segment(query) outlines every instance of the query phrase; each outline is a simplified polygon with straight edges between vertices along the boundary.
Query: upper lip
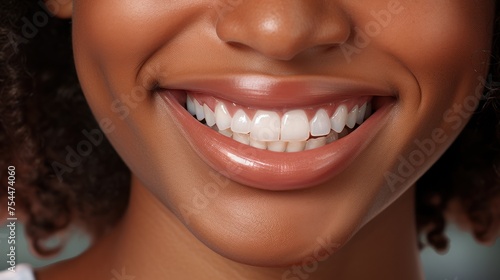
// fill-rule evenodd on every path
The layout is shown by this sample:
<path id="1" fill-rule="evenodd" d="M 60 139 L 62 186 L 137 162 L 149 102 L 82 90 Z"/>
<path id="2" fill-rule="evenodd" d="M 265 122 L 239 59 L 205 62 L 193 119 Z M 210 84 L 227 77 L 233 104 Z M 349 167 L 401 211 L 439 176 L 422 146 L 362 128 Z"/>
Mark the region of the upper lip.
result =
<path id="1" fill-rule="evenodd" d="M 189 75 L 185 77 L 171 77 L 164 83 L 159 83 L 157 88 L 161 90 L 180 90 L 203 93 L 232 102 L 250 107 L 267 108 L 295 108 L 311 106 L 365 96 L 395 96 L 388 86 L 351 79 L 335 77 L 313 76 L 282 76 L 248 75 L 212 76 Z"/>

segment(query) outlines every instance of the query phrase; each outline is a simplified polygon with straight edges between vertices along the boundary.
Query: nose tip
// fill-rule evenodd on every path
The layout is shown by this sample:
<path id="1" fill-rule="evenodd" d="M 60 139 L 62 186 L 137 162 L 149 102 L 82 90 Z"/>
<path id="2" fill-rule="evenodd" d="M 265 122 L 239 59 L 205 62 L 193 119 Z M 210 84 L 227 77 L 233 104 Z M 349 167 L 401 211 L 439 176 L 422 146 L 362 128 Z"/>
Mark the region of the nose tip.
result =
<path id="1" fill-rule="evenodd" d="M 350 35 L 350 26 L 347 18 L 338 7 L 324 4 L 329 1 L 301 0 L 253 0 L 249 1 L 242 1 L 232 9 L 219 17 L 216 28 L 217 35 L 223 41 L 229 44 L 243 46 L 250 48 L 269 58 L 281 60 L 290 60 L 306 50 L 314 48 L 329 48 L 347 41 Z"/>

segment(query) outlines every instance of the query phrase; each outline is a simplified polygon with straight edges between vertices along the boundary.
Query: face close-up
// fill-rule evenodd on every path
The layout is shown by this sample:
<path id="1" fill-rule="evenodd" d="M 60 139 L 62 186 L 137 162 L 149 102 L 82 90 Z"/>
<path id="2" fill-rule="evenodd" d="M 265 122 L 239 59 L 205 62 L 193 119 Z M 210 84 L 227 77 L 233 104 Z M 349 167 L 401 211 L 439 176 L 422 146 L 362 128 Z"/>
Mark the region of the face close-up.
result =
<path id="1" fill-rule="evenodd" d="M 487 72 L 492 41 L 495 1 L 325 0 L 312 1 L 280 0 L 228 1 L 224 0 L 162 1 L 75 0 L 73 4 L 73 47 L 78 78 L 91 109 L 106 136 L 129 168 L 137 185 L 147 190 L 195 236 L 210 249 L 231 260 L 257 266 L 285 266 L 341 250 L 371 221 L 400 197 L 432 166 L 459 134 L 478 105 Z"/>

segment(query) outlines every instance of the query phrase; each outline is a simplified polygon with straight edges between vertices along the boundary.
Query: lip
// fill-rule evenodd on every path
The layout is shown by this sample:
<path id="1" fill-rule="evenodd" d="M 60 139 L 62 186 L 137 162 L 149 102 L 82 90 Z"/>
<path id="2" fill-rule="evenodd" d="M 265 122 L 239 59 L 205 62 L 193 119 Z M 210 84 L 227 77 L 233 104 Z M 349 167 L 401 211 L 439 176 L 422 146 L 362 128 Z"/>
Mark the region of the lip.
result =
<path id="1" fill-rule="evenodd" d="M 386 103 L 375 111 L 364 123 L 347 136 L 320 148 L 294 153 L 281 153 L 258 149 L 241 143 L 222 135 L 193 118 L 181 104 L 186 91 L 200 91 L 241 104 L 252 106 L 269 101 L 275 105 L 279 104 L 291 107 L 317 104 L 327 100 L 352 98 L 353 95 L 392 96 L 391 92 L 351 82 L 337 84 L 330 79 L 329 83 L 314 83 L 318 80 L 305 83 L 296 82 L 291 79 L 277 83 L 273 79 L 257 80 L 253 77 L 248 79 L 239 78 L 226 80 L 213 79 L 203 80 L 199 79 L 184 82 L 183 89 L 163 89 L 157 92 L 167 104 L 167 111 L 191 147 L 205 163 L 224 176 L 242 185 L 270 191 L 280 191 L 310 188 L 325 182 L 343 171 L 369 144 L 384 125 L 393 103 Z M 310 100 L 306 104 L 295 99 Z M 333 85 L 329 91 L 325 90 L 328 84 Z"/>
<path id="2" fill-rule="evenodd" d="M 221 78 L 217 75 L 190 75 L 185 77 L 181 76 L 172 77 L 165 83 L 159 82 L 158 86 L 159 90 L 181 90 L 193 92 L 199 92 L 242 105 L 264 109 L 285 108 L 300 108 L 350 99 L 359 96 L 396 96 L 393 92 L 385 87 L 371 83 L 338 77 L 308 76 L 286 76 L 246 75 L 233 75 L 229 78 Z"/>

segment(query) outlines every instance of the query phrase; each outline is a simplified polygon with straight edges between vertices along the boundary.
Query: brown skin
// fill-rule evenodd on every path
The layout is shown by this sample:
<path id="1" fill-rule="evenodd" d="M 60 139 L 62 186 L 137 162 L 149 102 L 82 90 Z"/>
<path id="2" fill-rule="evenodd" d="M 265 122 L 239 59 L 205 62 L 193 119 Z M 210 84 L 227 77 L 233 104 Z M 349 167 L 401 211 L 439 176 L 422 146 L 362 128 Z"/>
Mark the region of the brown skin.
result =
<path id="1" fill-rule="evenodd" d="M 389 0 L 353 1 L 328 0 L 316 1 L 246 1 L 222 10 L 215 7 L 230 1 L 147 1 L 88 0 L 73 2 L 74 49 L 78 74 L 86 97 L 98 121 L 109 119 L 114 128 L 107 136 L 133 173 L 131 203 L 121 223 L 80 257 L 40 271 L 39 279 L 110 279 L 113 268 L 144 279 L 280 279 L 290 264 L 301 263 L 318 250 L 318 238 L 335 244 L 336 252 L 329 258 L 320 262 L 308 279 L 421 279 L 414 223 L 413 184 L 440 156 L 460 132 L 471 114 L 465 112 L 443 117 L 444 112 L 464 103 L 465 97 L 472 96 L 488 66 L 482 51 L 489 49 L 491 44 L 494 1 L 400 1 L 390 23 L 373 37 L 369 44 L 348 60 L 340 47 L 355 44 L 356 33 L 374 21 L 373 13 L 388 9 Z M 181 214 L 180 205 L 190 205 L 197 189 L 214 180 L 210 174 L 215 174 L 191 149 L 166 112 L 167 108 L 157 94 L 149 93 L 138 101 L 130 103 L 128 116 L 112 110 L 114 100 L 126 101 L 134 91 L 148 86 L 151 81 L 185 74 L 196 76 L 206 73 L 256 73 L 270 75 L 319 75 L 335 77 L 359 78 L 393 88 L 398 97 L 384 127 L 346 170 L 324 184 L 307 190 L 274 193 L 245 187 L 231 181 L 200 214 L 190 216 L 189 223 Z M 431 139 L 437 128 L 443 134 L 434 152 L 394 189 L 390 188 L 384 175 L 388 171 L 398 175 L 399 156 L 408 159 L 416 149 L 415 140 Z"/>

